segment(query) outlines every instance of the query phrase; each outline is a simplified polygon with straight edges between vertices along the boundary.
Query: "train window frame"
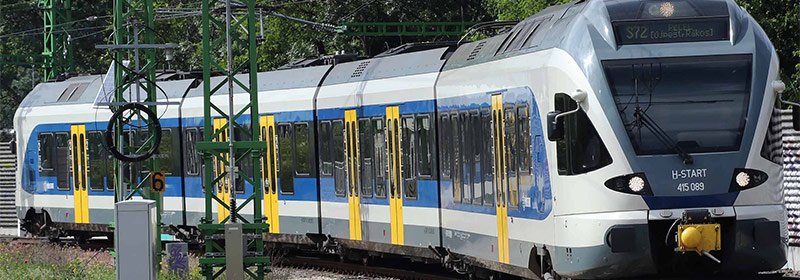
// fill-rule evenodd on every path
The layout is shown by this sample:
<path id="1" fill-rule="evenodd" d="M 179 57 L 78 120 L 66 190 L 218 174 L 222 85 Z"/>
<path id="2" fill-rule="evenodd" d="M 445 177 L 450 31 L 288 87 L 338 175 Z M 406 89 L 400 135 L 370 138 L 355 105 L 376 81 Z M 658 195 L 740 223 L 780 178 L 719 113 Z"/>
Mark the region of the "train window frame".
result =
<path id="1" fill-rule="evenodd" d="M 88 145 L 86 149 L 87 165 L 87 170 L 89 181 L 89 190 L 96 192 L 101 192 L 105 190 L 105 181 L 106 167 L 107 169 L 105 158 L 106 150 L 105 150 L 102 142 L 104 139 L 102 132 L 98 131 L 87 131 L 86 141 Z M 100 184 L 99 188 L 95 185 L 96 183 L 91 172 L 96 172 L 95 168 L 100 168 Z M 100 144 L 97 156 L 100 158 L 98 159 L 92 159 L 92 147 L 97 144 Z M 93 166 L 93 160 L 99 160 L 99 166 Z M 92 141 L 93 138 L 97 138 L 98 142 Z"/>
<path id="2" fill-rule="evenodd" d="M 461 167 L 461 143 L 460 136 L 462 128 L 459 121 L 460 115 L 457 110 L 453 110 L 449 115 L 452 129 L 452 137 L 448 137 L 450 140 L 452 145 L 451 164 L 452 171 L 451 172 L 451 181 L 453 198 L 455 203 L 461 203 L 462 201 L 463 186 L 461 182 L 462 178 L 461 172 L 463 172 L 463 167 Z"/>
<path id="3" fill-rule="evenodd" d="M 514 104 L 505 104 L 503 107 L 503 117 L 504 145 L 503 150 L 506 154 L 504 158 L 506 164 L 505 169 L 506 173 L 507 183 L 505 187 L 507 199 L 506 204 L 508 208 L 515 209 L 519 208 L 520 192 L 519 194 L 520 184 L 518 167 L 517 142 L 518 123 L 517 120 L 517 111 Z"/>
<path id="4" fill-rule="evenodd" d="M 359 166 L 361 174 L 360 176 L 361 198 L 372 198 L 374 194 L 375 181 L 373 171 L 374 160 L 373 136 L 370 118 L 357 118 L 358 125 L 359 149 L 359 160 L 360 164 Z"/>
<path id="5" fill-rule="evenodd" d="M 613 159 L 599 134 L 591 121 L 583 110 L 579 110 L 574 114 L 566 115 L 563 120 L 564 124 L 564 137 L 560 140 L 556 141 L 556 157 L 558 174 L 564 176 L 569 176 L 583 174 L 597 170 L 607 166 L 613 163 Z M 586 154 L 582 152 L 572 151 L 586 145 L 577 142 L 585 142 L 585 139 L 576 139 L 576 135 L 579 131 L 584 133 L 578 136 L 587 137 L 587 134 L 594 134 L 588 136 L 597 138 L 598 150 L 601 161 L 596 166 L 579 168 L 575 165 L 577 160 L 573 154 Z M 558 93 L 554 95 L 554 105 L 555 110 L 565 112 L 577 108 L 575 101 L 565 93 Z M 578 127 L 579 120 L 583 122 L 580 130 Z"/>
<path id="6" fill-rule="evenodd" d="M 439 148 L 440 154 L 438 160 L 441 165 L 440 169 L 438 173 L 442 180 L 446 179 L 450 179 L 451 166 L 450 165 L 450 140 L 448 136 L 452 135 L 451 130 L 449 119 L 449 115 L 446 113 L 441 113 L 439 117 L 440 122 L 438 126 L 439 142 L 440 143 Z"/>
<path id="7" fill-rule="evenodd" d="M 186 158 L 185 172 L 186 176 L 200 176 L 200 168 L 201 164 L 199 158 L 199 154 L 197 154 L 196 144 L 199 142 L 199 129 L 195 127 L 184 128 L 185 141 L 184 139 L 185 149 L 186 153 L 184 155 Z"/>
<path id="8" fill-rule="evenodd" d="M 416 155 L 417 173 L 418 179 L 431 179 L 435 173 L 434 150 L 435 148 L 432 139 L 433 128 L 431 120 L 431 115 L 427 113 L 420 114 L 416 114 L 414 117 L 416 140 Z M 427 120 L 426 142 L 424 144 L 421 135 L 421 130 L 420 123 L 421 118 Z M 423 162 L 426 157 L 427 159 L 428 168 L 427 173 L 423 173 Z M 423 149 L 422 150 L 423 145 L 426 146 L 427 151 L 427 155 L 422 155 Z"/>
<path id="9" fill-rule="evenodd" d="M 384 199 L 388 196 L 387 192 L 389 176 L 388 173 L 388 144 L 386 136 L 387 127 L 385 119 L 382 117 L 373 117 L 370 121 L 371 129 L 373 133 L 373 155 L 376 160 L 373 165 L 374 191 L 374 198 Z M 378 134 L 377 124 L 380 123 L 382 128 Z M 382 137 L 384 141 L 378 141 L 378 137 Z M 382 181 L 378 179 L 382 177 Z M 382 175 L 379 178 L 378 174 Z M 379 142 L 382 144 L 376 144 Z"/>
<path id="10" fill-rule="evenodd" d="M 63 191 L 68 191 L 72 189 L 70 177 L 71 177 L 72 167 L 70 150 L 71 146 L 70 142 L 71 137 L 69 132 L 60 132 L 54 132 L 55 153 L 54 156 L 56 160 L 54 167 L 55 172 L 57 189 Z M 60 148 L 65 149 L 64 156 L 59 158 L 58 154 L 58 149 Z M 59 138 L 60 136 L 66 139 L 63 146 L 59 145 Z"/>
<path id="11" fill-rule="evenodd" d="M 55 136 L 53 133 L 45 132 L 47 133 L 39 133 L 37 137 L 38 153 L 38 158 L 39 162 L 38 167 L 40 176 L 52 176 L 50 175 L 42 175 L 42 173 L 50 173 L 46 171 L 52 171 L 56 168 L 54 168 L 56 158 L 56 154 L 55 147 L 56 149 Z M 44 164 L 45 160 L 43 159 L 44 155 L 43 151 L 47 151 L 47 162 L 50 166 L 45 168 Z M 49 137 L 45 144 L 43 144 L 43 140 Z"/>
<path id="12" fill-rule="evenodd" d="M 493 207 L 495 200 L 495 193 L 494 191 L 496 187 L 495 176 L 495 163 L 493 131 L 494 127 L 492 123 L 492 115 L 493 115 L 491 107 L 484 106 L 481 111 L 482 130 L 485 132 L 484 136 L 483 147 L 484 155 L 483 162 L 487 163 L 482 165 L 482 170 L 485 178 L 483 179 L 484 191 L 483 195 L 484 199 L 483 205 L 486 207 Z"/>
<path id="13" fill-rule="evenodd" d="M 277 161 L 276 170 L 278 177 L 279 190 L 281 195 L 293 195 L 295 191 L 294 184 L 295 167 L 294 164 L 295 159 L 294 156 L 294 145 L 292 144 L 294 141 L 294 127 L 292 122 L 280 122 L 275 125 L 276 128 L 277 148 L 275 152 Z M 287 143 L 287 150 L 282 150 L 281 138 L 289 138 L 289 143 Z M 285 159 L 291 160 L 288 164 L 284 165 L 284 156 L 286 156 L 284 152 L 292 153 Z M 290 180 L 288 184 L 282 180 L 283 175 L 289 175 Z M 281 137 L 286 133 L 280 130 L 287 127 L 288 137 Z M 285 168 L 291 168 L 288 170 Z"/>
<path id="14" fill-rule="evenodd" d="M 332 137 L 333 137 L 332 130 L 332 123 L 329 119 L 324 121 L 320 121 L 319 125 L 320 137 L 320 141 L 319 145 L 320 149 L 320 177 L 333 177 L 333 160 Z M 330 168 L 330 171 L 326 172 L 326 162 Z M 327 125 L 327 131 L 325 130 Z"/>
<path id="15" fill-rule="evenodd" d="M 484 188 L 483 170 L 477 167 L 482 165 L 483 159 L 483 149 L 482 145 L 483 143 L 482 138 L 484 134 L 481 124 L 481 113 L 479 109 L 474 109 L 469 111 L 469 125 L 471 128 L 473 137 L 470 138 L 471 146 L 470 164 L 472 193 L 472 204 L 475 205 L 482 206 L 483 202 Z"/>
<path id="16" fill-rule="evenodd" d="M 345 124 L 344 119 L 336 119 L 331 121 L 331 130 L 332 156 L 333 167 L 332 176 L 334 179 L 334 192 L 336 196 L 343 197 L 347 196 L 347 186 L 346 179 L 347 175 L 346 166 L 346 161 L 345 136 Z M 342 171 L 341 178 L 337 178 L 336 173 L 337 154 L 341 157 L 341 167 Z M 336 141 L 336 131 L 340 132 L 341 141 Z M 337 147 L 341 150 L 341 154 L 337 152 Z M 337 124 L 339 125 L 340 129 L 335 129 Z M 337 184 L 337 180 L 341 180 L 340 184 Z"/>
<path id="17" fill-rule="evenodd" d="M 472 128 L 469 124 L 470 116 L 469 110 L 461 110 L 458 115 L 459 125 L 461 128 L 459 138 L 459 144 L 462 149 L 460 154 L 460 158 L 462 163 L 459 170 L 463 171 L 465 167 L 469 167 L 472 163 L 471 156 L 472 150 L 472 141 L 467 140 L 467 136 L 472 134 Z M 471 167 L 468 171 L 460 174 L 461 202 L 463 204 L 472 204 L 473 194 L 472 195 L 473 187 L 473 172 Z"/>
<path id="18" fill-rule="evenodd" d="M 294 122 L 292 126 L 293 132 L 293 145 L 292 143 L 294 162 L 294 177 L 299 178 L 303 178 L 312 177 L 313 173 L 311 166 L 313 166 L 313 162 L 312 160 L 313 156 L 311 131 L 311 127 L 309 122 L 305 121 L 301 121 L 299 122 Z M 305 126 L 306 155 L 305 159 L 301 159 L 299 155 L 298 140 L 298 127 Z M 306 166 L 305 173 L 299 170 L 301 160 L 305 162 Z"/>
<path id="19" fill-rule="evenodd" d="M 416 148 L 417 139 L 416 130 L 416 115 L 412 114 L 407 114 L 405 115 L 400 115 L 398 119 L 400 123 L 399 127 L 400 133 L 400 149 L 402 184 L 403 199 L 408 200 L 417 200 L 419 195 L 418 182 L 418 161 L 416 158 L 417 153 Z M 409 151 L 403 148 L 407 146 Z M 411 127 L 407 127 L 409 122 Z M 407 170 L 407 168 L 413 170 Z"/>

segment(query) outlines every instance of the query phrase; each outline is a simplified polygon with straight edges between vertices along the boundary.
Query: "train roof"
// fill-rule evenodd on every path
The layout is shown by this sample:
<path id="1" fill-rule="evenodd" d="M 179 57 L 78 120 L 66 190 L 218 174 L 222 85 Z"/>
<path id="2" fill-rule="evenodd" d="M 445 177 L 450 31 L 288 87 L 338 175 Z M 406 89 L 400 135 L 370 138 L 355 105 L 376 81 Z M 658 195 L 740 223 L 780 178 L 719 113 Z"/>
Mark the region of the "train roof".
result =
<path id="1" fill-rule="evenodd" d="M 676 16 L 683 17 L 729 16 L 731 24 L 731 44 L 737 45 L 742 41 L 767 40 L 764 34 L 755 34 L 756 39 L 744 36 L 745 31 L 753 29 L 752 19 L 731 0 L 679 0 L 659 1 L 637 0 L 577 0 L 562 5 L 552 6 L 518 23 L 507 32 L 480 41 L 470 42 L 457 46 L 452 42 L 438 42 L 406 44 L 371 58 L 366 58 L 350 55 L 338 55 L 295 61 L 274 71 L 258 73 L 258 91 L 264 91 L 312 87 L 427 73 L 458 68 L 551 48 L 558 48 L 567 51 L 578 61 L 614 52 L 619 57 L 634 57 L 639 50 L 620 50 L 614 37 L 612 21 L 649 20 L 647 4 L 668 2 L 676 8 Z M 19 107 L 90 103 L 94 101 L 102 85 L 103 75 L 90 75 L 70 78 L 64 81 L 38 84 L 26 97 Z M 159 81 L 159 98 L 180 99 L 188 89 L 188 97 L 202 96 L 203 86 L 191 87 L 194 80 Z M 667 53 L 671 47 L 668 43 L 661 46 L 654 45 L 652 54 Z M 702 45 L 710 54 L 718 47 Z M 236 76 L 246 85 L 247 74 Z M 225 78 L 220 76 L 212 78 L 214 85 Z M 236 93 L 245 91 L 235 85 Z"/>

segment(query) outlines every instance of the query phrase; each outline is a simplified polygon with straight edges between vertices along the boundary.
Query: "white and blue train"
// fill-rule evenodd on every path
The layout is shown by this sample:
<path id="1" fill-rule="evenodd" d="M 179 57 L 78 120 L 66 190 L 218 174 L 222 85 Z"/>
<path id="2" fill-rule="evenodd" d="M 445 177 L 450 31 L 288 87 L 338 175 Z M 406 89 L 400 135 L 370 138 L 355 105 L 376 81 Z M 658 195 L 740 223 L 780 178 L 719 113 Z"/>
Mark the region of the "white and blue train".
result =
<path id="1" fill-rule="evenodd" d="M 265 171 L 264 208 L 270 224 L 270 242 L 317 244 L 342 254 L 386 253 L 441 260 L 458 271 L 494 271 L 525 277 L 611 278 L 677 271 L 754 272 L 777 269 L 784 266 L 787 234 L 783 202 L 780 131 L 773 126 L 781 88 L 775 51 L 765 34 L 749 14 L 730 0 L 587 0 L 551 7 L 513 26 L 509 31 L 483 40 L 461 44 L 411 44 L 374 57 L 326 64 L 326 59 L 308 59 L 258 76 L 261 137 L 269 147 L 261 160 Z M 72 235 L 80 238 L 106 234 L 113 215 L 112 161 L 100 142 L 111 112 L 91 104 L 103 81 L 97 74 L 40 84 L 24 99 L 14 118 L 18 164 L 17 209 L 25 232 L 54 237 Z M 202 88 L 177 74 L 164 74 L 160 83 L 170 101 L 180 100 L 181 105 L 159 107 L 164 136 L 157 157 L 167 175 L 163 222 L 183 231 L 197 225 L 203 214 L 202 163 L 194 145 L 202 138 Z M 241 185 L 216 195 L 247 197 L 253 188 Z M 248 103 L 244 94 L 236 96 L 237 106 Z M 143 171 L 132 168 L 125 176 L 138 176 Z M 220 118 L 213 127 L 222 127 L 226 122 Z"/>

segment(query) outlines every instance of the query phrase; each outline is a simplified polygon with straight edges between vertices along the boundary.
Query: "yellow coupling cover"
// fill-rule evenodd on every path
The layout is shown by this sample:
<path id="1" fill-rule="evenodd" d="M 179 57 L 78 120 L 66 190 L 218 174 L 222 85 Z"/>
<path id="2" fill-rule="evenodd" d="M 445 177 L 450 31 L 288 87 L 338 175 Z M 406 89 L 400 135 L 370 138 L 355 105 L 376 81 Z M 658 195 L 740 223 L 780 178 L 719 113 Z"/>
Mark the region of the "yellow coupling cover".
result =
<path id="1" fill-rule="evenodd" d="M 678 230 L 678 243 L 680 251 L 696 251 L 699 255 L 703 251 L 709 252 L 709 251 L 721 249 L 720 242 L 720 224 L 687 224 L 685 225 L 679 225 Z"/>

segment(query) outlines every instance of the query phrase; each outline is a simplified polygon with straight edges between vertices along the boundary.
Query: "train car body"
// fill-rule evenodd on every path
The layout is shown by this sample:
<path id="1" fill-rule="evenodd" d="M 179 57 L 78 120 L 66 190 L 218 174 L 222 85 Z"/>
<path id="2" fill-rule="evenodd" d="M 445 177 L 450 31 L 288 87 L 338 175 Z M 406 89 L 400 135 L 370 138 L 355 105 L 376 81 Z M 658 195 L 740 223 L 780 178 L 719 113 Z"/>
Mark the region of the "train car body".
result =
<path id="1" fill-rule="evenodd" d="M 407 52 L 399 48 L 369 59 L 259 73 L 259 122 L 260 136 L 268 148 L 262 157 L 264 209 L 271 227 L 266 239 L 278 243 L 311 244 L 336 253 L 385 253 L 440 260 L 463 273 L 479 268 L 527 277 L 615 278 L 684 270 L 757 272 L 778 269 L 785 264 L 786 213 L 783 207 L 780 131 L 775 127 L 778 69 L 774 48 L 756 22 L 731 0 L 697 1 L 589 0 L 551 7 L 515 25 L 510 31 L 484 40 L 457 45 L 431 45 Z M 113 164 L 100 141 L 110 113 L 91 104 L 102 85 L 101 76 L 87 76 L 38 85 L 24 100 L 15 116 L 18 158 L 17 209 L 25 231 L 55 237 L 62 235 L 88 236 L 107 234 L 113 211 Z M 181 105 L 159 108 L 165 136 L 158 155 L 167 177 L 163 223 L 189 228 L 198 224 L 203 213 L 202 163 L 194 145 L 202 139 L 202 87 L 190 79 L 159 82 L 168 100 L 180 100 Z M 213 187 L 218 197 L 247 196 L 253 191 L 249 183 L 231 187 L 223 180 Z M 144 171 L 136 168 L 125 173 L 136 180 Z M 242 93 L 234 101 L 239 108 L 248 102 Z M 226 210 L 217 205 L 215 217 L 222 220 Z M 216 119 L 214 129 L 225 126 L 225 119 Z M 223 133 L 214 141 L 223 141 L 232 136 Z"/>

